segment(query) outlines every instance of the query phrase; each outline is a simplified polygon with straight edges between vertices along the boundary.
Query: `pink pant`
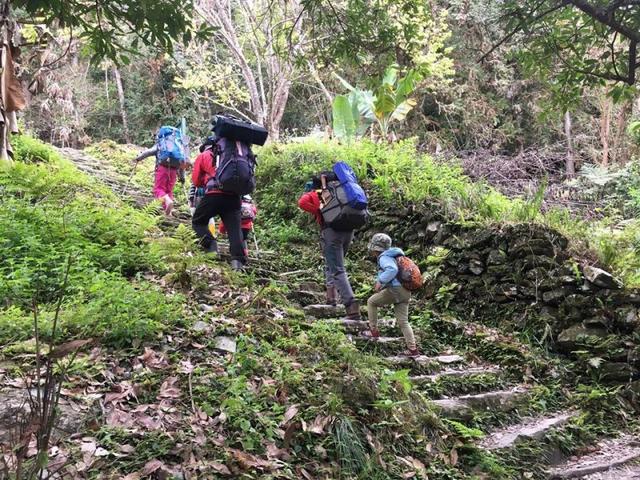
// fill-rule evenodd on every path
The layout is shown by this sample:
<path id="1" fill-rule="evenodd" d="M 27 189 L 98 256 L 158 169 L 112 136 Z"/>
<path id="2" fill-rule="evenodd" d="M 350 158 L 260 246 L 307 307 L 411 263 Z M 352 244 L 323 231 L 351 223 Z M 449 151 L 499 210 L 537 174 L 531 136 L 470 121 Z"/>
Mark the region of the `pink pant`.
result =
<path id="1" fill-rule="evenodd" d="M 177 169 L 170 168 L 157 164 L 155 172 L 155 181 L 153 191 L 154 198 L 163 199 L 163 207 L 166 211 L 168 207 L 164 198 L 167 194 L 172 201 L 173 199 L 173 191 L 177 178 Z"/>

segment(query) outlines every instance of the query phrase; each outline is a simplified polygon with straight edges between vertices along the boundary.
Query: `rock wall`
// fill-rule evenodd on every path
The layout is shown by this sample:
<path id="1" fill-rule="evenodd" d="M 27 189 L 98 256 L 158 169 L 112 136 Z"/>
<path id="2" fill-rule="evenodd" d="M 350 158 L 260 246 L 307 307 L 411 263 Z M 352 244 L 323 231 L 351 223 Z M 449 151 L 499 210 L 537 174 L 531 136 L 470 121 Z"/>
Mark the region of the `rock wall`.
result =
<path id="1" fill-rule="evenodd" d="M 441 264 L 436 279 L 425 288 L 425 295 L 446 304 L 447 309 L 457 312 L 462 319 L 470 317 L 509 330 L 526 331 L 559 352 L 584 360 L 593 374 L 610 381 L 628 381 L 640 374 L 640 291 L 623 288 L 618 280 L 586 258 L 578 258 L 570 253 L 568 240 L 556 231 L 539 225 L 524 224 L 489 227 L 465 226 L 445 222 L 438 214 L 429 213 L 428 207 L 397 207 L 396 214 L 376 215 L 370 231 L 387 231 L 393 235 L 397 244 L 411 251 L 415 260 L 423 261 L 435 245 L 443 247 L 449 251 Z"/>

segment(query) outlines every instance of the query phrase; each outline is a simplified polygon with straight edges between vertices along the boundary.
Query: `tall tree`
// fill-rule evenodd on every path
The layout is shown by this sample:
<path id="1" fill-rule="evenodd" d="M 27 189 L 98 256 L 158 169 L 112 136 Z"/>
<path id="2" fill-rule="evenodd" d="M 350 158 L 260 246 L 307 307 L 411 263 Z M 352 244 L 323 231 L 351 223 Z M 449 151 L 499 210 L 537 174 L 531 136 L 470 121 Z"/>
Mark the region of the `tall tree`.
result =
<path id="1" fill-rule="evenodd" d="M 124 138 L 127 143 L 131 143 L 131 140 L 127 116 L 126 107 L 126 103 L 123 84 L 119 68 L 114 65 L 113 70 L 114 78 L 118 95 L 120 109 L 120 113 L 122 121 Z"/>
<path id="2" fill-rule="evenodd" d="M 250 3 L 248 0 L 199 0 L 198 9 L 210 25 L 217 29 L 215 35 L 227 48 L 240 69 L 249 97 L 249 111 L 254 120 L 265 125 L 273 139 L 278 140 L 280 133 L 280 126 L 293 80 L 298 75 L 299 70 L 287 48 L 291 46 L 294 50 L 302 38 L 302 22 L 298 22 L 303 12 L 302 4 L 297 0 L 255 0 Z M 294 26 L 293 30 L 288 29 L 289 24 Z"/>
<path id="3" fill-rule="evenodd" d="M 522 57 L 527 66 L 534 70 L 542 70 L 553 73 L 553 80 L 566 99 L 576 100 L 585 86 L 600 85 L 610 82 L 631 86 L 636 84 L 638 77 L 637 72 L 640 67 L 638 48 L 640 41 L 640 3 L 636 0 L 507 0 L 503 5 L 503 17 L 509 28 L 509 32 L 483 58 L 494 52 L 498 46 L 512 39 L 524 42 Z M 623 89 L 618 88 L 613 95 L 622 96 Z"/>

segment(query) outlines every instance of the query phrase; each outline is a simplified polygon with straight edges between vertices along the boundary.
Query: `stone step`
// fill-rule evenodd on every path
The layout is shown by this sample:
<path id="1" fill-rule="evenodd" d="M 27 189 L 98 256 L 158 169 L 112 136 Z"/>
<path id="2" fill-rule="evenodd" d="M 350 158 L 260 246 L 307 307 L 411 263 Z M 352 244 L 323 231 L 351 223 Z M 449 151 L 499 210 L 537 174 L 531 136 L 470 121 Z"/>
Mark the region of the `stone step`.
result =
<path id="1" fill-rule="evenodd" d="M 416 357 L 412 357 L 400 355 L 385 357 L 385 360 L 389 363 L 398 366 L 407 366 L 418 365 L 423 366 L 435 364 L 442 364 L 446 365 L 460 363 L 464 362 L 464 357 L 455 354 L 453 355 L 443 355 L 432 357 L 421 355 Z"/>
<path id="2" fill-rule="evenodd" d="M 606 471 L 597 473 L 583 477 L 583 480 L 640 480 L 640 464 L 633 462 L 635 463 L 626 465 Z"/>
<path id="3" fill-rule="evenodd" d="M 640 443 L 638 434 L 628 434 L 618 438 L 601 440 L 596 446 L 598 451 L 577 458 L 573 457 L 564 463 L 556 466 L 549 471 L 548 479 L 569 479 L 573 478 L 586 479 L 607 478 L 596 476 L 604 472 L 609 472 L 616 469 L 621 469 L 640 459 Z M 619 480 L 618 476 L 615 480 Z"/>
<path id="4" fill-rule="evenodd" d="M 356 343 L 386 344 L 403 344 L 405 341 L 403 337 L 387 337 L 381 336 L 376 338 L 360 336 L 351 336 L 352 341 Z"/>
<path id="5" fill-rule="evenodd" d="M 482 366 L 454 369 L 446 369 L 435 374 L 411 376 L 409 377 L 412 382 L 419 385 L 431 383 L 435 382 L 443 378 L 450 377 L 467 377 L 475 375 L 487 375 L 500 373 L 501 369 L 497 366 L 490 365 L 488 366 Z"/>
<path id="6" fill-rule="evenodd" d="M 442 415 L 448 418 L 463 420 L 469 420 L 473 418 L 474 412 L 486 410 L 504 412 L 512 410 L 525 398 L 528 388 L 521 386 L 508 390 L 495 391 L 472 395 L 466 395 L 452 398 L 448 398 L 432 401 L 433 404 L 440 410 Z"/>
<path id="7" fill-rule="evenodd" d="M 325 304 L 312 304 L 304 307 L 303 310 L 307 317 L 322 318 L 335 318 L 339 317 L 344 316 L 345 312 L 343 307 L 334 306 Z"/>
<path id="8" fill-rule="evenodd" d="M 369 329 L 369 324 L 365 321 L 345 319 L 329 319 L 325 321 L 332 324 L 336 324 L 342 327 L 349 332 L 359 332 Z"/>
<path id="9" fill-rule="evenodd" d="M 572 418 L 576 416 L 577 412 L 563 412 L 551 416 L 523 419 L 517 424 L 506 427 L 492 432 L 479 443 L 479 447 L 489 450 L 494 450 L 510 448 L 523 441 L 530 440 L 542 440 L 550 430 L 557 428 L 565 424 Z"/>

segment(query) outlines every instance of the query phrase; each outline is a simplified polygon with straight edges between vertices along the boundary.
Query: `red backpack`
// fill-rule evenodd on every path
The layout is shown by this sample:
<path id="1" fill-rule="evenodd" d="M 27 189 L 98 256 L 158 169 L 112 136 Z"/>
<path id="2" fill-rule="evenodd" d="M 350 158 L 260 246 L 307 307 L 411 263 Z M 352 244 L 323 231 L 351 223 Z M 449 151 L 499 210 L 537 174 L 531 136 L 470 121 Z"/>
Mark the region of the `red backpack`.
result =
<path id="1" fill-rule="evenodd" d="M 406 290 L 413 291 L 422 287 L 423 282 L 421 273 L 419 268 L 411 259 L 406 256 L 400 256 L 396 258 L 398 269 L 397 279 Z"/>

